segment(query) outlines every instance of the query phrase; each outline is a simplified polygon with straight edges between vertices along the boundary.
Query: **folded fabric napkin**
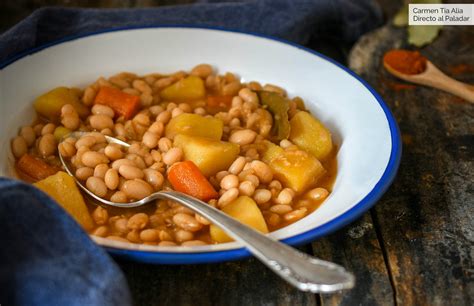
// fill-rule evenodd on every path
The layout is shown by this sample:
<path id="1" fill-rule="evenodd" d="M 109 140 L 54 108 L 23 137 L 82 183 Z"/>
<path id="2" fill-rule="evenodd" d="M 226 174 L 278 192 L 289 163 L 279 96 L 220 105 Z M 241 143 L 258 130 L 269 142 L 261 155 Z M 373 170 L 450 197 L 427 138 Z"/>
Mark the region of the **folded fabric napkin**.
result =
<path id="1" fill-rule="evenodd" d="M 32 186 L 8 179 L 0 179 L 0 282 L 0 305 L 130 305 L 131 299 L 125 278 L 112 259 L 90 240 L 87 235 L 54 201 Z M 370 0 L 264 0 L 260 1 L 238 1 L 228 2 L 204 1 L 191 5 L 141 9 L 92 9 L 46 8 L 39 10 L 0 36 L 0 63 L 18 53 L 64 37 L 119 27 L 145 26 L 170 24 L 215 26 L 272 35 L 302 44 L 307 43 L 310 39 L 331 38 L 346 43 L 354 42 L 359 36 L 380 24 L 382 19 L 380 9 Z"/>
<path id="2" fill-rule="evenodd" d="M 42 192 L 30 185 L 0 177 L 0 228 L 2 232 L 0 254 L 0 305 L 129 305 L 131 301 L 125 278 L 115 263 L 111 260 L 104 250 L 96 246 L 83 230 L 51 199 Z"/>
<path id="3" fill-rule="evenodd" d="M 0 36 L 0 62 L 18 52 L 50 42 L 64 37 L 119 27 L 131 27 L 135 26 L 169 24 L 214 26 L 256 32 L 271 35 L 290 40 L 303 45 L 307 43 L 310 38 L 334 38 L 342 42 L 353 42 L 361 35 L 379 25 L 382 19 L 378 6 L 371 0 L 264 0 L 260 1 L 238 1 L 219 3 L 200 3 L 192 5 L 137 9 L 93 9 L 49 8 L 39 9 L 26 19 Z"/>

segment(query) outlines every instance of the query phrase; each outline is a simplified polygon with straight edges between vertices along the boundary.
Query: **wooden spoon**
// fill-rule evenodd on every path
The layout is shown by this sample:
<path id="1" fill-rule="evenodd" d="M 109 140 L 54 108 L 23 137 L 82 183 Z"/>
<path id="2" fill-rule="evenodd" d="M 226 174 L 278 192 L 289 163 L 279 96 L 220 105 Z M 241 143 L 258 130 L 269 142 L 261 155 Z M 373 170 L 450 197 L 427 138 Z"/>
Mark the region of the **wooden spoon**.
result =
<path id="1" fill-rule="evenodd" d="M 394 69 L 387 63 L 383 62 L 385 69 L 393 75 L 403 80 L 414 83 L 428 86 L 439 89 L 460 97 L 474 104 L 474 86 L 456 80 L 448 76 L 441 71 L 431 62 L 427 59 L 426 64 L 426 69 L 422 73 L 411 75 L 402 73 Z"/>

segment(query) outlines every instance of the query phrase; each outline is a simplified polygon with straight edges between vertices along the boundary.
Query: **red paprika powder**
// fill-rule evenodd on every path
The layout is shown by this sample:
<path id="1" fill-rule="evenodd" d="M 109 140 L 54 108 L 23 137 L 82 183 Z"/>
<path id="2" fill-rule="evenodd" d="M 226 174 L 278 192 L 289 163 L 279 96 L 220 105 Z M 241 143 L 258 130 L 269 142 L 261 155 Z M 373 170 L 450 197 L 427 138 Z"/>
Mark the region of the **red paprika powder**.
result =
<path id="1" fill-rule="evenodd" d="M 399 72 L 404 74 L 413 75 L 421 73 L 426 70 L 426 58 L 417 51 L 410 51 L 398 49 L 394 49 L 385 53 L 383 60 L 385 64 L 389 66 L 393 69 Z"/>

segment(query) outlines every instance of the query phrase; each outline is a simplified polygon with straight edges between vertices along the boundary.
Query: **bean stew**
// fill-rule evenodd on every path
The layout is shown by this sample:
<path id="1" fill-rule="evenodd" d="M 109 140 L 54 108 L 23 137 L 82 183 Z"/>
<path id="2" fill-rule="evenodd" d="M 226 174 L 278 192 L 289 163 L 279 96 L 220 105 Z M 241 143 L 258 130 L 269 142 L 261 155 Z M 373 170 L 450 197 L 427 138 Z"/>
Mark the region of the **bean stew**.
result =
<path id="1" fill-rule="evenodd" d="M 102 77 L 84 89 L 63 87 L 56 88 L 38 97 L 33 104 L 38 117 L 32 124 L 21 127 L 11 143 L 17 174 L 21 179 L 30 182 L 50 195 L 90 234 L 120 241 L 163 246 L 194 246 L 233 241 L 222 230 L 201 216 L 172 201 L 160 200 L 139 208 L 120 208 L 100 206 L 80 192 L 72 178 L 63 171 L 58 155 L 62 155 L 71 166 L 76 177 L 94 194 L 114 202 L 125 203 L 141 199 L 159 190 L 178 190 L 200 199 L 259 231 L 266 233 L 281 228 L 299 220 L 313 211 L 329 196 L 337 171 L 336 150 L 329 130 L 317 119 L 306 110 L 302 98 L 289 97 L 283 88 L 269 84 L 263 85 L 255 81 L 245 83 L 233 73 L 217 74 L 209 64 L 200 64 L 188 72 L 181 71 L 171 74 L 154 73 L 141 76 L 127 72 L 120 73 L 107 79 Z M 112 136 L 131 144 L 128 148 L 107 142 L 104 135 Z M 71 137 L 70 132 L 83 131 L 82 137 Z"/>

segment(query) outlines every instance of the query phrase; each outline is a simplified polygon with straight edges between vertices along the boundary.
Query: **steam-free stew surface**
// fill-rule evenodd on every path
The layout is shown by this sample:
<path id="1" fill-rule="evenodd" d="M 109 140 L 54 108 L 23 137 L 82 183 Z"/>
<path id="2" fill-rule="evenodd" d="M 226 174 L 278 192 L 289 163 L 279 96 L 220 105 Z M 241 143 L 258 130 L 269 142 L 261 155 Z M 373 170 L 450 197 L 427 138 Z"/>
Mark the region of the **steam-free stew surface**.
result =
<path id="1" fill-rule="evenodd" d="M 108 200 L 124 203 L 140 199 L 156 191 L 172 189 L 187 193 L 204 201 L 263 233 L 270 232 L 300 220 L 316 209 L 329 195 L 337 173 L 336 148 L 333 144 L 330 131 L 312 114 L 306 111 L 301 97 L 288 97 L 284 88 L 268 84 L 263 86 L 257 82 L 242 83 L 233 73 L 217 74 L 210 65 L 200 64 L 190 71 L 164 75 L 157 73 L 141 76 L 130 73 L 120 73 L 107 79 L 101 77 L 84 89 L 59 87 L 41 95 L 32 103 L 39 118 L 29 126 L 20 127 L 18 135 L 11 142 L 19 177 L 30 182 L 51 195 L 87 230 L 93 235 L 121 241 L 167 246 L 182 245 L 200 245 L 232 241 L 223 231 L 188 209 L 170 201 L 160 200 L 144 207 L 127 209 L 99 206 L 83 195 L 62 170 L 57 154 L 62 155 L 71 166 L 77 178 L 93 193 Z M 107 143 L 104 135 L 114 136 L 129 143 L 129 148 Z M 73 131 L 88 132 L 78 138 L 68 136 Z M 61 193 L 65 188 L 72 192 Z"/>

